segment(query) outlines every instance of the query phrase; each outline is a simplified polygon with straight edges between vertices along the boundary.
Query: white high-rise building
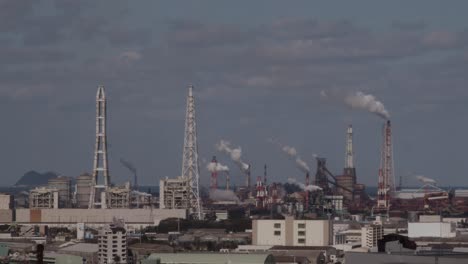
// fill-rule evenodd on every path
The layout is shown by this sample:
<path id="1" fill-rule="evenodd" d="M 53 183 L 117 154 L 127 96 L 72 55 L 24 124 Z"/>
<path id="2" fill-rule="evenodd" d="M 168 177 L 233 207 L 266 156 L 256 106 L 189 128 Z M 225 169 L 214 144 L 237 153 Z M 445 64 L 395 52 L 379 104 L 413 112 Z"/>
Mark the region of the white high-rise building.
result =
<path id="1" fill-rule="evenodd" d="M 126 231 L 122 224 L 112 224 L 100 230 L 98 236 L 99 251 L 98 252 L 99 264 L 105 264 L 116 263 L 114 264 L 123 263 L 127 263 L 127 242 Z"/>
<path id="2" fill-rule="evenodd" d="M 367 225 L 361 228 L 361 239 L 362 247 L 365 247 L 370 249 L 376 247 L 377 247 L 378 240 L 382 239 L 383 235 L 383 226 L 378 224 L 370 224 L 372 225 Z"/>

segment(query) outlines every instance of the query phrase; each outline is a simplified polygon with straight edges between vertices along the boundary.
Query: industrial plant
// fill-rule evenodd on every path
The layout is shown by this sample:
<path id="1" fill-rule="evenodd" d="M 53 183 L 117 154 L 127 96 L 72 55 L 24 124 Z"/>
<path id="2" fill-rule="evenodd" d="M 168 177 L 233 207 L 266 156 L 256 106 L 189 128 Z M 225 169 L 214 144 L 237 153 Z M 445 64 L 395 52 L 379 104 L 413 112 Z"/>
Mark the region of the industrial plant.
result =
<path id="1" fill-rule="evenodd" d="M 315 174 L 296 148 L 274 139 L 268 140 L 277 150 L 293 162 L 302 176 L 275 181 L 269 178 L 269 164 L 253 164 L 244 159 L 241 147 L 227 140 L 220 140 L 212 150 L 213 156 L 210 162 L 202 165 L 198 153 L 197 124 L 194 86 L 190 85 L 187 92 L 185 122 L 180 176 L 160 178 L 158 193 L 140 192 L 136 168 L 128 160 L 120 159 L 120 163 L 132 173 L 133 179 L 120 185 L 113 184 L 108 161 L 107 120 L 107 100 L 104 86 L 98 86 L 96 97 L 96 129 L 92 172 L 73 177 L 61 176 L 49 179 L 47 184 L 18 193 L 0 195 L 0 222 L 9 226 L 0 240 L 4 239 L 7 247 L 15 247 L 14 241 L 33 241 L 37 245 L 60 243 L 62 235 L 67 242 L 57 247 L 55 251 L 82 257 L 86 263 L 182 263 L 195 257 L 186 252 L 217 251 L 232 254 L 233 259 L 263 263 L 342 263 L 343 259 L 373 258 L 379 252 L 390 252 L 390 243 L 395 242 L 416 256 L 432 256 L 435 249 L 450 242 L 452 246 L 444 253 L 447 258 L 467 255 L 461 248 L 468 248 L 467 232 L 468 190 L 448 190 L 437 186 L 435 180 L 418 175 L 422 187 L 410 189 L 395 185 L 395 177 L 392 124 L 388 113 L 380 102 L 372 96 L 358 93 L 344 100 L 346 104 L 375 113 L 383 118 L 380 157 L 380 164 L 376 166 L 375 181 L 378 191 L 373 195 L 361 181 L 355 164 L 354 126 L 343 127 L 344 163 L 342 171 L 337 174 L 331 171 L 326 157 L 314 155 Z M 16 255 L 5 255 L 4 259 L 12 260 L 37 259 L 30 251 L 17 251 Z M 234 173 L 224 162 L 229 159 L 234 163 L 241 175 L 240 185 L 233 184 L 231 177 Z M 209 185 L 205 189 L 200 184 L 200 166 L 208 171 Z M 262 168 L 263 175 L 252 179 L 252 167 Z M 49 263 L 59 263 L 60 257 L 51 254 Z M 218 258 L 214 256 L 203 255 L 205 259 Z M 290 252 L 295 252 L 294 259 L 289 258 Z M 179 262 L 170 262 L 179 257 Z"/>

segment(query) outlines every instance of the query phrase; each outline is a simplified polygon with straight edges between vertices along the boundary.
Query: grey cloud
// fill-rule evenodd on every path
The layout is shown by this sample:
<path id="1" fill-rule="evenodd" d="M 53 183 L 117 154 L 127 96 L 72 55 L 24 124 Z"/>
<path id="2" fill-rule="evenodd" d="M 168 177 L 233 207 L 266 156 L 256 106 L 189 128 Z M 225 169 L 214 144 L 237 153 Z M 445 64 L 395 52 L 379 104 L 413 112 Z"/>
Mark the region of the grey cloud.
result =
<path id="1" fill-rule="evenodd" d="M 403 21 L 399 20 L 397 21 L 393 21 L 391 25 L 394 28 L 399 30 L 418 31 L 426 29 L 429 26 L 425 22 L 421 20 L 417 21 Z"/>

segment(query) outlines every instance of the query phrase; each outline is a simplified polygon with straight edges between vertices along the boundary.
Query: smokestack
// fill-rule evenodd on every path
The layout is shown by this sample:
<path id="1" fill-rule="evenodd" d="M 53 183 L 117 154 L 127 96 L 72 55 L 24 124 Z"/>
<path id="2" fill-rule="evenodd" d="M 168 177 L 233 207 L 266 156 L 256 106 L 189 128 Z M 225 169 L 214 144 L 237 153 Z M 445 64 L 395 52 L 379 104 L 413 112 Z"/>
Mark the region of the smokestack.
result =
<path id="1" fill-rule="evenodd" d="M 247 189 L 249 189 L 250 191 L 251 185 L 251 166 L 249 163 L 246 171 L 246 185 Z"/>
<path id="2" fill-rule="evenodd" d="M 230 176 L 229 171 L 225 171 L 226 175 L 226 190 L 230 190 Z"/>
<path id="3" fill-rule="evenodd" d="M 217 170 L 215 169 L 211 172 L 211 184 L 210 188 L 213 189 L 218 189 L 217 179 L 218 175 Z M 216 156 L 213 156 L 211 163 L 214 164 L 215 168 L 216 168 L 218 164 L 216 158 Z"/>
<path id="4" fill-rule="evenodd" d="M 394 182 L 393 150 L 392 135 L 391 123 L 388 119 L 383 126 L 383 139 L 381 153 L 381 158 L 379 172 L 378 197 L 377 205 L 377 209 L 382 210 L 387 210 L 390 206 L 390 201 L 395 189 Z"/>
<path id="5" fill-rule="evenodd" d="M 347 129 L 346 138 L 346 143 L 345 160 L 345 164 L 344 171 L 343 175 L 347 176 L 351 176 L 353 181 L 353 185 L 357 183 L 356 178 L 356 171 L 354 163 L 354 159 L 353 138 L 353 129 L 352 125 L 349 125 Z"/>

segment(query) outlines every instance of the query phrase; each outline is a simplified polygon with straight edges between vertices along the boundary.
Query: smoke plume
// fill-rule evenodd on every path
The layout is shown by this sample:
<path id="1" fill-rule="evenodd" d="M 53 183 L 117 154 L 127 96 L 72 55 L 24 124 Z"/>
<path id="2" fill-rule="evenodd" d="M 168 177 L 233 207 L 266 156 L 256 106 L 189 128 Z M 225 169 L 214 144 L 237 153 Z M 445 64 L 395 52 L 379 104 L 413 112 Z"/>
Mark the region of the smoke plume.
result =
<path id="1" fill-rule="evenodd" d="M 385 119 L 389 119 L 390 115 L 383 104 L 383 103 L 376 99 L 376 97 L 370 94 L 365 94 L 359 91 L 354 94 L 348 95 L 344 100 L 346 104 L 352 108 L 357 109 L 365 110 L 375 114 Z"/>
<path id="2" fill-rule="evenodd" d="M 299 156 L 297 150 L 293 147 L 286 145 L 283 144 L 274 139 L 268 139 L 269 142 L 278 145 L 285 154 L 293 160 L 294 160 L 298 168 L 305 173 L 310 172 L 310 168 L 306 162 Z"/>
<path id="3" fill-rule="evenodd" d="M 210 190 L 209 196 L 211 200 L 218 201 L 234 201 L 239 202 L 239 199 L 232 190 L 226 190 L 216 189 L 214 190 Z"/>
<path id="4" fill-rule="evenodd" d="M 231 144 L 230 142 L 225 140 L 221 140 L 220 142 L 216 144 L 216 148 L 220 151 L 230 155 L 231 159 L 238 165 L 242 172 L 246 173 L 249 169 L 249 165 L 242 161 L 241 156 L 242 156 L 242 152 L 241 147 L 233 148 L 232 149 Z"/>
<path id="5" fill-rule="evenodd" d="M 229 171 L 229 170 L 228 166 L 222 165 L 221 163 L 217 162 L 211 162 L 207 164 L 207 167 L 208 171 L 213 172 L 224 172 Z"/>
<path id="6" fill-rule="evenodd" d="M 299 157 L 297 157 L 295 161 L 297 166 L 298 166 L 298 168 L 302 170 L 302 171 L 306 173 L 310 172 L 310 169 L 306 162 L 304 161 Z"/>
<path id="7" fill-rule="evenodd" d="M 299 187 L 303 190 L 306 191 L 313 191 L 322 190 L 322 188 L 318 186 L 314 185 L 306 185 L 302 183 L 297 181 L 296 179 L 292 178 L 288 178 L 288 182 L 291 184 L 297 185 Z"/>
<path id="8" fill-rule="evenodd" d="M 120 162 L 121 164 L 134 174 L 136 174 L 136 172 L 137 172 L 135 167 L 131 162 L 127 161 L 122 158 L 121 157 Z"/>
<path id="9" fill-rule="evenodd" d="M 436 182 L 435 180 L 421 175 L 417 175 L 419 176 L 416 176 L 416 179 L 425 184 L 435 184 Z"/>

